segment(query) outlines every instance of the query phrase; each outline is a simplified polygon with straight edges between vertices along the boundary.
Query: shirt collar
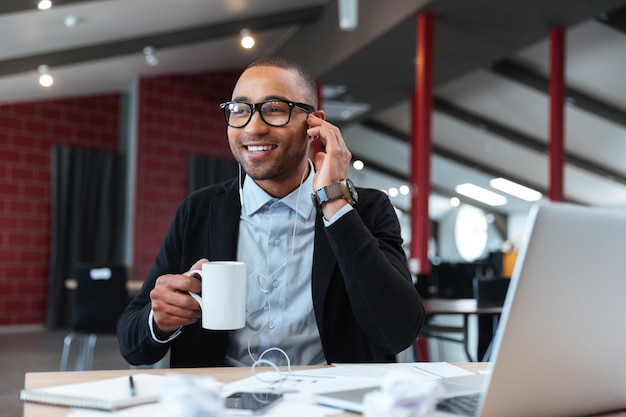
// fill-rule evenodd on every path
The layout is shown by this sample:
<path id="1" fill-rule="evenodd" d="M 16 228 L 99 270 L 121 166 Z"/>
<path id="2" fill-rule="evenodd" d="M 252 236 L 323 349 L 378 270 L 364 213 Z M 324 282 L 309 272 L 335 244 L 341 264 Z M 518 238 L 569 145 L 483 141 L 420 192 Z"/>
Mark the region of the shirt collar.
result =
<path id="1" fill-rule="evenodd" d="M 283 198 L 279 199 L 273 197 L 268 194 L 254 181 L 245 176 L 243 186 L 243 197 L 244 215 L 251 216 L 255 214 L 265 206 L 280 201 L 296 212 L 303 218 L 308 218 L 314 209 L 310 194 L 311 194 L 314 170 L 312 162 L 309 160 L 310 170 L 302 185 Z"/>

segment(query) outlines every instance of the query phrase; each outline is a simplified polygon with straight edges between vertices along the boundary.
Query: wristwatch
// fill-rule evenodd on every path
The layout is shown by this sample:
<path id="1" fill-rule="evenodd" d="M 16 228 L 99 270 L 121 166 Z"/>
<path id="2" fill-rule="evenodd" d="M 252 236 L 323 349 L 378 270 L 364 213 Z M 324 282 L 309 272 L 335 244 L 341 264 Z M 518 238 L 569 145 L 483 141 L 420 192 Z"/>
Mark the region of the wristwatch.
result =
<path id="1" fill-rule="evenodd" d="M 349 204 L 354 205 L 358 202 L 358 194 L 351 180 L 345 179 L 340 181 L 337 183 L 331 184 L 320 189 L 311 195 L 315 208 L 320 212 L 324 203 L 333 200 L 341 198 L 345 199 Z"/>

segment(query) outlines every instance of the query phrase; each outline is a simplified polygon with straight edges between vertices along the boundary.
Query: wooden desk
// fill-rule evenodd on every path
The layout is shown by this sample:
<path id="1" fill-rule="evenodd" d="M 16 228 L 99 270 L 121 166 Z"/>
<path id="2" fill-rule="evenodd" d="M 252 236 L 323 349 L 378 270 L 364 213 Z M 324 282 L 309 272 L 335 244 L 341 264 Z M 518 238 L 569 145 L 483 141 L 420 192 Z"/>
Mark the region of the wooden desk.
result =
<path id="1" fill-rule="evenodd" d="M 123 376 L 138 372 L 137 370 L 126 369 L 124 370 L 86 371 L 64 372 L 29 372 L 25 374 L 25 389 L 32 389 L 71 383 L 87 382 L 93 380 Z M 198 368 L 176 369 L 141 369 L 141 372 L 163 374 L 169 372 L 183 373 L 204 376 L 211 376 L 224 383 L 228 383 L 251 376 L 251 371 L 249 367 L 223 367 L 221 368 Z M 24 403 L 24 417 L 63 417 L 68 413 L 68 408 L 30 403 Z M 487 363 L 462 363 L 457 365 L 471 372 L 477 372 L 486 368 Z M 360 414 L 338 411 L 337 417 L 359 416 Z M 295 366 L 291 370 L 301 370 L 317 368 L 322 366 Z"/>
<path id="2" fill-rule="evenodd" d="M 30 372 L 25 374 L 25 388 L 31 389 L 64 384 L 86 382 L 97 379 L 125 376 L 138 371 L 126 369 L 124 370 L 90 371 L 64 372 Z M 141 372 L 145 372 L 162 374 L 169 372 L 173 372 L 205 376 L 211 376 L 224 383 L 228 383 L 251 376 L 250 368 L 246 367 L 233 368 L 224 367 L 222 368 L 199 368 L 177 369 L 142 369 Z M 68 412 L 68 408 L 42 405 L 31 403 L 24 403 L 24 417 L 64 417 Z M 487 363 L 473 362 L 469 363 L 454 363 L 460 367 L 474 373 L 487 369 Z M 356 413 L 340 411 L 332 417 L 352 417 L 361 415 Z M 626 417 L 626 411 L 601 415 L 605 417 Z M 301 370 L 317 368 L 320 366 L 298 366 L 291 369 L 296 370 Z"/>
<path id="3" fill-rule="evenodd" d="M 460 315 L 464 318 L 462 327 L 446 326 L 431 326 L 425 325 L 425 332 L 429 330 L 433 332 L 450 333 L 455 333 L 460 334 L 461 338 L 460 340 L 444 337 L 438 337 L 444 340 L 458 341 L 461 342 L 468 360 L 473 361 L 472 356 L 469 351 L 469 342 L 468 338 L 469 318 L 472 315 L 483 317 L 489 316 L 493 319 L 497 320 L 502 312 L 502 304 L 491 304 L 479 305 L 475 299 L 452 299 L 432 298 L 430 299 L 424 299 L 423 302 L 427 316 L 432 317 L 438 315 Z M 484 352 L 489 352 L 489 346 L 495 332 L 496 323 L 491 325 L 487 335 L 479 335 L 478 357 L 483 356 Z"/>

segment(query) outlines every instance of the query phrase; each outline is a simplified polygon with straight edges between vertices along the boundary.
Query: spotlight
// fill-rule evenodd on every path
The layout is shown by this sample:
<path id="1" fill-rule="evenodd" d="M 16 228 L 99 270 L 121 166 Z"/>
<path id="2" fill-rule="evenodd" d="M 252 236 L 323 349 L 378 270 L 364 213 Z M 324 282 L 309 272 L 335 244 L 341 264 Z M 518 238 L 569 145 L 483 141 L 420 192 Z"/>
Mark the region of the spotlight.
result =
<path id="1" fill-rule="evenodd" d="M 39 10 L 46 10 L 51 8 L 52 4 L 53 3 L 49 0 L 42 0 L 38 2 L 38 6 L 37 6 Z"/>
<path id="2" fill-rule="evenodd" d="M 351 31 L 357 28 L 358 22 L 358 0 L 338 0 L 339 23 L 340 29 L 346 31 Z"/>
<path id="3" fill-rule="evenodd" d="M 255 39 L 253 38 L 249 29 L 243 29 L 240 31 L 241 39 L 241 46 L 246 49 L 251 49 L 255 44 Z"/>
<path id="4" fill-rule="evenodd" d="M 154 47 L 150 46 L 146 46 L 143 50 L 143 55 L 144 53 L 146 63 L 151 66 L 155 66 L 157 65 L 159 61 L 155 54 L 155 50 Z"/>
<path id="5" fill-rule="evenodd" d="M 44 87 L 50 87 L 54 83 L 54 79 L 53 78 L 49 73 L 49 67 L 46 65 L 40 65 L 38 68 L 38 72 L 40 73 L 39 82 L 40 85 Z"/>
<path id="6" fill-rule="evenodd" d="M 76 16 L 72 15 L 68 15 L 64 20 L 64 25 L 68 28 L 74 28 L 78 25 L 79 21 L 79 18 Z"/>

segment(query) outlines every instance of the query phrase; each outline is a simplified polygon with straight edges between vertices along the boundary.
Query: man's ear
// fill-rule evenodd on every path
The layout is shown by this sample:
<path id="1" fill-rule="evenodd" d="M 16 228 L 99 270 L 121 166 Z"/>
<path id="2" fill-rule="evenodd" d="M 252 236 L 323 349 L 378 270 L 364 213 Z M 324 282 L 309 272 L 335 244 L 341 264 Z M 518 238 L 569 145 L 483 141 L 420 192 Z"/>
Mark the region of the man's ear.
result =
<path id="1" fill-rule="evenodd" d="M 317 110 L 312 114 L 319 118 L 323 120 L 325 120 L 325 112 L 322 110 Z"/>

